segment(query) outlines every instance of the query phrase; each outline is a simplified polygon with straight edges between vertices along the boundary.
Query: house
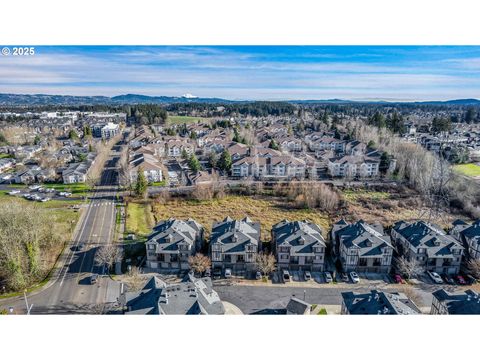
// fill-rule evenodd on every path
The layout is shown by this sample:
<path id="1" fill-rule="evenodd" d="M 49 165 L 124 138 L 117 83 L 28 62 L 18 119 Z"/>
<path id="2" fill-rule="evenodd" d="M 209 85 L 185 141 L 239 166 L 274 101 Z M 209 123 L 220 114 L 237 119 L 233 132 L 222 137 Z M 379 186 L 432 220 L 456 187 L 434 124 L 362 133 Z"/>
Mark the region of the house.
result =
<path id="1" fill-rule="evenodd" d="M 195 149 L 193 145 L 187 141 L 178 139 L 170 139 L 166 141 L 166 150 L 167 148 L 166 154 L 170 157 L 180 157 L 184 151 L 189 155 L 193 154 Z"/>
<path id="2" fill-rule="evenodd" d="M 467 315 L 480 314 L 480 295 L 476 291 L 469 289 L 463 292 L 450 293 L 443 289 L 440 289 L 432 293 L 433 296 L 430 314 L 435 315 Z"/>
<path id="3" fill-rule="evenodd" d="M 13 159 L 7 158 L 0 158 L 0 173 L 1 173 L 12 168 L 14 166 L 15 162 Z"/>
<path id="4" fill-rule="evenodd" d="M 260 222 L 254 222 L 247 217 L 241 220 L 234 220 L 227 216 L 223 221 L 213 223 L 209 246 L 212 263 L 213 268 L 231 269 L 233 273 L 240 274 L 255 270 L 255 266 L 256 256 L 261 247 L 260 236 Z"/>
<path id="5" fill-rule="evenodd" d="M 286 314 L 289 315 L 310 315 L 312 307 L 312 305 L 294 296 L 289 300 L 289 301 L 286 307 Z"/>
<path id="6" fill-rule="evenodd" d="M 465 255 L 470 259 L 480 259 L 480 220 L 476 220 L 473 224 L 468 224 L 460 220 L 458 220 L 453 223 L 453 227 L 449 233 L 464 245 L 465 249 Z"/>
<path id="7" fill-rule="evenodd" d="M 335 157 L 328 159 L 328 171 L 332 177 L 352 177 L 371 178 L 379 176 L 380 158 L 371 157 L 364 155 L 345 155 L 343 156 Z"/>
<path id="8" fill-rule="evenodd" d="M 279 269 L 320 271 L 324 271 L 326 243 L 322 235 L 322 230 L 319 225 L 306 221 L 291 221 L 283 220 L 273 226 L 271 231 L 273 244 L 277 260 L 277 265 Z"/>
<path id="9" fill-rule="evenodd" d="M 146 242 L 147 260 L 147 266 L 154 269 L 189 269 L 188 258 L 200 250 L 203 242 L 203 227 L 193 219 L 181 220 L 170 218 L 170 219 L 159 222 L 150 233 Z"/>
<path id="10" fill-rule="evenodd" d="M 247 156 L 250 152 L 250 148 L 246 145 L 239 143 L 235 143 L 235 142 L 228 146 L 227 150 L 231 156 L 232 160 L 234 162 L 242 158 Z"/>
<path id="11" fill-rule="evenodd" d="M 126 292 L 120 296 L 119 301 L 124 310 L 124 314 L 134 315 L 225 315 L 225 308 L 217 293 L 212 287 L 212 283 L 210 278 L 196 278 L 189 274 L 186 279 L 180 283 L 168 284 L 153 275 L 142 290 L 134 292 Z"/>
<path id="12" fill-rule="evenodd" d="M 445 274 L 457 274 L 460 269 L 460 265 L 464 249 L 460 242 L 450 235 L 446 235 L 444 231 L 436 225 L 421 221 L 409 223 L 400 221 L 394 224 L 391 233 L 392 240 L 396 246 L 399 254 L 404 256 L 410 261 L 415 260 L 427 270 Z"/>
<path id="13" fill-rule="evenodd" d="M 62 175 L 63 183 L 66 184 L 79 183 L 83 183 L 87 180 L 87 176 L 90 166 L 89 162 L 82 162 L 80 163 L 71 163 L 67 168 L 62 171 Z"/>
<path id="14" fill-rule="evenodd" d="M 111 122 L 109 122 L 106 124 L 102 123 L 93 125 L 92 128 L 92 133 L 94 137 L 96 137 L 104 139 L 108 139 L 112 138 L 117 135 L 120 131 L 120 129 L 119 125 Z"/>
<path id="15" fill-rule="evenodd" d="M 163 167 L 160 161 L 156 159 L 153 155 L 146 153 L 140 153 L 133 156 L 133 157 L 129 162 L 129 174 L 130 180 L 132 183 L 137 182 L 138 172 L 141 168 L 146 179 L 150 183 L 159 182 L 163 180 Z"/>
<path id="16" fill-rule="evenodd" d="M 420 314 L 421 312 L 414 302 L 407 297 L 404 293 L 399 293 L 395 292 L 389 293 L 375 290 L 371 290 L 369 293 L 342 292 L 342 297 L 341 314 L 346 315 L 413 315 Z"/>
<path id="17" fill-rule="evenodd" d="M 232 176 L 239 178 L 246 177 L 283 179 L 294 179 L 292 178 L 304 179 L 306 172 L 306 166 L 305 161 L 290 155 L 272 156 L 274 157 L 256 155 L 258 156 L 251 156 L 240 159 L 232 164 Z"/>
<path id="18" fill-rule="evenodd" d="M 354 223 L 348 223 L 343 219 L 333 225 L 331 232 L 332 245 L 334 256 L 338 256 L 341 262 L 344 271 L 352 271 L 374 273 L 388 273 L 391 268 L 392 259 L 394 247 L 392 246 L 390 237 L 384 233 L 383 227 L 379 224 L 371 225 L 361 220 Z"/>

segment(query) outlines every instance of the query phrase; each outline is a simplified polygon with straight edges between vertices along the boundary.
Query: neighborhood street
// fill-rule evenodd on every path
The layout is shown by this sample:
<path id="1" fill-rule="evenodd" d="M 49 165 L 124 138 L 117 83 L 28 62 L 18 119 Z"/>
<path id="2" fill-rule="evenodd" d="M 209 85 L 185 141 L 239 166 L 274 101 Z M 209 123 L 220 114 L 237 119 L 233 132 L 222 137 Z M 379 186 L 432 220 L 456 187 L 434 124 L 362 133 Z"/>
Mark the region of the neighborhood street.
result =
<path id="1" fill-rule="evenodd" d="M 95 254 L 99 247 L 112 241 L 115 227 L 115 204 L 118 182 L 117 164 L 119 159 L 119 154 L 113 150 L 104 166 L 99 184 L 90 198 L 88 205 L 84 209 L 76 230 L 72 243 L 66 247 L 59 262 L 60 267 L 43 289 L 28 295 L 28 303 L 33 305 L 31 314 L 60 313 L 96 313 L 100 305 L 115 302 L 119 292 L 119 284 L 108 277 L 104 268 L 95 265 Z M 26 314 L 26 306 L 23 296 L 0 300 L 2 307 L 12 307 L 15 314 Z M 93 273 L 100 275 L 96 284 L 90 284 L 90 277 Z M 117 145 L 114 150 L 119 150 Z"/>

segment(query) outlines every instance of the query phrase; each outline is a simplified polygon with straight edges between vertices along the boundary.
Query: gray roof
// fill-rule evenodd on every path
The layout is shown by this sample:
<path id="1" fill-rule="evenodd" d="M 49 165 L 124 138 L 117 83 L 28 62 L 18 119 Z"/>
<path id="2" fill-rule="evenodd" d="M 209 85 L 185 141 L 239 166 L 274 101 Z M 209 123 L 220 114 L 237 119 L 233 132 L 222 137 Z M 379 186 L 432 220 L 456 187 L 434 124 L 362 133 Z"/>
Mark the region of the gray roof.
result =
<path id="1" fill-rule="evenodd" d="M 404 315 L 419 314 L 420 311 L 416 305 L 403 293 L 388 293 L 375 290 L 371 290 L 371 292 L 362 294 L 351 292 L 343 292 L 342 297 L 349 314 L 356 315 Z"/>
<path id="2" fill-rule="evenodd" d="M 433 296 L 440 302 L 446 305 L 449 314 L 480 314 L 480 295 L 476 292 L 472 290 L 467 290 L 463 293 L 449 293 L 443 289 L 433 292 Z"/>
<path id="3" fill-rule="evenodd" d="M 203 227 L 192 219 L 188 219 L 185 221 L 171 218 L 160 222 L 153 228 L 153 232 L 149 234 L 147 243 L 155 243 L 157 246 L 157 251 L 170 252 L 177 252 L 179 245 L 184 244 L 192 246 L 195 244 L 196 237 Z"/>
<path id="4" fill-rule="evenodd" d="M 167 284 L 155 276 L 150 279 L 142 290 L 137 292 L 127 292 L 125 295 L 125 301 L 127 309 L 126 314 L 150 314 L 173 315 L 225 314 L 225 309 L 218 295 L 212 288 L 211 278 L 204 278 L 198 279 L 190 275 L 183 282 L 175 284 Z"/>
<path id="5" fill-rule="evenodd" d="M 302 300 L 295 297 L 292 297 L 287 305 L 286 309 L 288 315 L 304 315 L 307 311 L 312 305 Z"/>
<path id="6" fill-rule="evenodd" d="M 382 254 L 383 248 L 388 247 L 393 248 L 390 237 L 384 234 L 383 228 L 380 224 L 370 225 L 362 220 L 350 224 L 342 220 L 334 225 L 334 233 L 336 238 L 347 248 L 358 248 L 358 255 L 364 257 L 377 257 Z"/>
<path id="7" fill-rule="evenodd" d="M 468 224 L 460 220 L 458 220 L 453 223 L 454 227 L 453 227 L 452 231 L 456 230 L 462 236 L 466 239 L 468 239 L 480 243 L 480 220 L 475 221 L 472 225 Z"/>
<path id="8" fill-rule="evenodd" d="M 260 222 L 254 222 L 247 217 L 241 220 L 234 220 L 228 217 L 221 222 L 214 223 L 212 227 L 212 233 L 210 239 L 211 246 L 219 243 L 222 247 L 222 251 L 226 253 L 242 253 L 246 251 L 246 245 L 253 245 L 258 246 L 260 238 Z"/>
<path id="9" fill-rule="evenodd" d="M 316 224 L 305 221 L 294 221 L 292 222 L 284 220 L 273 226 L 272 230 L 273 238 L 277 246 L 290 246 L 290 253 L 292 256 L 299 255 L 314 255 L 314 246 L 326 247 L 325 241 L 321 233 L 321 227 Z"/>
<path id="10" fill-rule="evenodd" d="M 463 250 L 463 246 L 451 235 L 446 235 L 444 231 L 436 225 L 424 222 L 425 221 L 417 221 L 410 224 L 402 221 L 395 223 L 393 229 L 397 232 L 410 243 L 413 248 L 425 248 L 428 257 L 453 257 L 452 250 Z"/>

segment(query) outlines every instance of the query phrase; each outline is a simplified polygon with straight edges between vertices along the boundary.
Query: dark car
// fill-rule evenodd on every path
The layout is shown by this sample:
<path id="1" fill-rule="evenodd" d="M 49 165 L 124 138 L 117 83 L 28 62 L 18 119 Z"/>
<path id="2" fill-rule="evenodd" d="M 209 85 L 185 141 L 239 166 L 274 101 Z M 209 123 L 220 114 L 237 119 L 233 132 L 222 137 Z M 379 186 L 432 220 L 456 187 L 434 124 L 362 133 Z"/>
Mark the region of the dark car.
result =
<path id="1" fill-rule="evenodd" d="M 454 285 L 455 283 L 455 282 L 452 277 L 451 277 L 448 275 L 443 275 L 444 280 L 447 284 Z"/>
<path id="2" fill-rule="evenodd" d="M 466 274 L 465 279 L 468 285 L 472 285 L 477 283 L 478 280 L 471 275 L 467 275 Z"/>
<path id="3" fill-rule="evenodd" d="M 217 268 L 213 270 L 213 279 L 220 279 L 222 275 L 222 270 L 221 268 Z"/>
<path id="4" fill-rule="evenodd" d="M 97 274 L 93 274 L 92 276 L 91 274 L 90 280 L 90 284 L 92 284 L 92 285 L 96 283 L 97 283 L 98 277 L 98 275 Z"/>
<path id="5" fill-rule="evenodd" d="M 209 268 L 208 267 L 205 271 L 204 276 L 207 277 L 211 277 L 211 269 Z"/>

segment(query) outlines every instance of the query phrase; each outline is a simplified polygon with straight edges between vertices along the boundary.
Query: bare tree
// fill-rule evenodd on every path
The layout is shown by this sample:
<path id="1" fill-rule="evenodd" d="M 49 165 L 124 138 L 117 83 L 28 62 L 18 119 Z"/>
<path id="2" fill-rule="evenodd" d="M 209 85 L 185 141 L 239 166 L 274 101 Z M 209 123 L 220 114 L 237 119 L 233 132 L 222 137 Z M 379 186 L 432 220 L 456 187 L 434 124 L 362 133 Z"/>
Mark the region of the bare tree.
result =
<path id="1" fill-rule="evenodd" d="M 271 254 L 260 252 L 256 257 L 256 267 L 260 272 L 266 276 L 267 276 L 275 270 L 276 262 L 275 256 Z"/>
<path id="2" fill-rule="evenodd" d="M 407 279 L 411 279 L 411 278 L 419 275 L 425 271 L 424 267 L 415 259 L 411 259 L 410 261 L 407 257 L 403 256 L 399 258 L 398 257 L 396 265 L 399 271 L 407 277 Z"/>
<path id="3" fill-rule="evenodd" d="M 191 256 L 189 257 L 188 261 L 191 268 L 196 274 L 200 274 L 204 273 L 207 269 L 211 267 L 211 260 L 206 256 L 200 253 L 195 254 L 197 255 Z"/>
<path id="4" fill-rule="evenodd" d="M 138 267 L 132 267 L 127 274 L 127 275 L 124 280 L 125 283 L 128 287 L 129 291 L 137 291 L 141 289 L 144 286 L 145 280 Z"/>
<path id="5" fill-rule="evenodd" d="M 106 266 L 108 271 L 116 262 L 121 261 L 122 257 L 122 253 L 121 249 L 117 246 L 113 244 L 103 245 L 96 253 L 95 256 L 95 263 L 100 266 Z"/>
<path id="6" fill-rule="evenodd" d="M 476 279 L 480 278 L 480 259 L 472 259 L 467 262 L 467 268 L 473 277 L 478 278 Z"/>

